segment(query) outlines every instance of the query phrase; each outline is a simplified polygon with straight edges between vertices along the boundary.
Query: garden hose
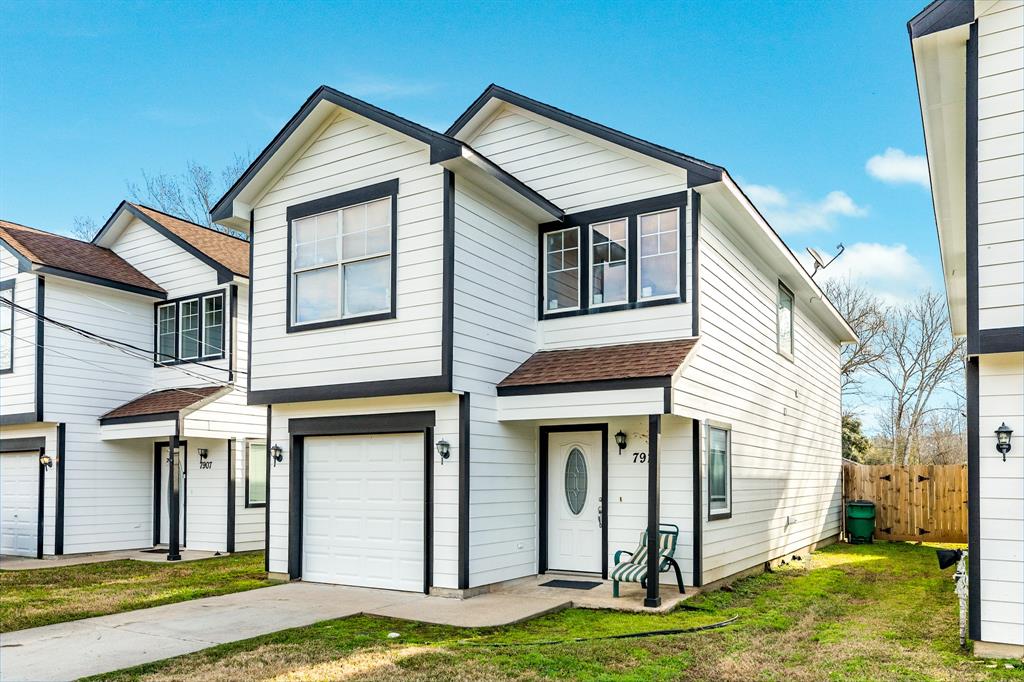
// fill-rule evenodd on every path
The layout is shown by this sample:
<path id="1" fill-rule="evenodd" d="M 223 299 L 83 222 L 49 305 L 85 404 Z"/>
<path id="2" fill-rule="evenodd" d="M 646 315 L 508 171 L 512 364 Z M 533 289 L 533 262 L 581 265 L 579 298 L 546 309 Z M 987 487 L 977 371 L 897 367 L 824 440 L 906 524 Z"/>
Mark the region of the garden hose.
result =
<path id="1" fill-rule="evenodd" d="M 633 633 L 592 637 L 583 637 L 560 640 L 550 640 L 534 642 L 514 642 L 494 643 L 476 642 L 463 640 L 458 643 L 466 646 L 491 647 L 543 646 L 604 640 L 614 640 L 651 637 L 692 633 L 721 628 L 729 625 L 738 620 L 738 615 L 726 620 L 711 624 L 687 628 L 661 630 Z"/>

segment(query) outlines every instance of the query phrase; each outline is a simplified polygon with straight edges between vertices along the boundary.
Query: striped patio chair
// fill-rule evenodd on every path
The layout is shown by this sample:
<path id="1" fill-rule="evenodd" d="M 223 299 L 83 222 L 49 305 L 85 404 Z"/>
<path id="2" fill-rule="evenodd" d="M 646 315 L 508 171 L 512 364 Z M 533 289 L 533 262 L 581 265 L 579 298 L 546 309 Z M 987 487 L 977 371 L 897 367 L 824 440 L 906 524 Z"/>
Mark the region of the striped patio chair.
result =
<path id="1" fill-rule="evenodd" d="M 648 556 L 647 547 L 647 530 L 642 535 L 638 548 L 633 552 L 622 550 L 617 550 L 614 557 L 615 565 L 608 576 L 613 582 L 613 597 L 619 597 L 619 582 L 638 582 L 646 589 Z M 674 568 L 680 593 L 685 593 L 680 567 L 673 557 L 678 542 L 679 530 L 678 526 L 674 524 L 659 524 L 659 553 L 661 560 L 659 567 L 659 573 L 667 572 L 670 568 Z M 625 561 L 621 561 L 624 555 L 630 558 Z"/>

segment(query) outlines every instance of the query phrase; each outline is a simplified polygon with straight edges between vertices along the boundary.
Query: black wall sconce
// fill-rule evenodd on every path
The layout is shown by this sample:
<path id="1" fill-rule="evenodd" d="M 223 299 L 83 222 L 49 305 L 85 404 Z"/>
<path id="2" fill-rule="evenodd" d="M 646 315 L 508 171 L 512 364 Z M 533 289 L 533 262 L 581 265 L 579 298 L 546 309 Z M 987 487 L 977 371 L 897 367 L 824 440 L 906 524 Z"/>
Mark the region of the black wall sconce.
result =
<path id="1" fill-rule="evenodd" d="M 271 447 L 271 456 L 274 462 L 274 468 L 279 463 L 283 461 L 283 449 L 278 445 L 276 444 Z"/>
<path id="2" fill-rule="evenodd" d="M 1003 422 L 999 428 L 995 430 L 997 441 L 996 446 L 998 453 L 999 451 L 1002 455 L 1004 463 L 1006 460 L 1006 455 L 1011 449 L 1011 438 L 1013 430 L 1010 428 Z"/>
<path id="3" fill-rule="evenodd" d="M 200 459 L 205 461 L 209 456 L 208 449 L 204 448 L 199 448 L 197 451 Z"/>
<path id="4" fill-rule="evenodd" d="M 43 470 L 52 468 L 53 464 L 52 458 L 48 455 L 44 453 L 40 453 L 39 460 L 39 464 L 45 469 Z"/>
<path id="5" fill-rule="evenodd" d="M 627 444 L 627 435 L 623 431 L 619 430 L 614 436 L 616 444 L 619 449 L 619 454 L 621 455 Z"/>
<path id="6" fill-rule="evenodd" d="M 441 458 L 441 464 L 450 457 L 450 443 L 446 440 L 442 439 L 436 443 L 436 448 L 437 452 Z"/>

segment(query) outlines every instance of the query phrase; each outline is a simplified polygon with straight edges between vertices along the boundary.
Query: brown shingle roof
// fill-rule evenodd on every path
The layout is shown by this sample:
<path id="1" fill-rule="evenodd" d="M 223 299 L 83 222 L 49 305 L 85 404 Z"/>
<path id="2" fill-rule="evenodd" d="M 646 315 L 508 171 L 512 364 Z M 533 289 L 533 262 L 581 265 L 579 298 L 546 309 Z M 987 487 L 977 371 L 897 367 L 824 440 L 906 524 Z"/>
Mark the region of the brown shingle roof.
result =
<path id="1" fill-rule="evenodd" d="M 696 342 L 695 337 L 678 340 L 544 351 L 535 353 L 497 385 L 500 388 L 598 381 L 667 377 L 672 376 L 686 358 Z"/>
<path id="2" fill-rule="evenodd" d="M 129 417 L 177 412 L 202 401 L 221 390 L 223 386 L 202 386 L 186 388 L 161 390 L 149 393 L 134 399 L 112 410 L 101 416 L 101 420 L 124 417 Z"/>
<path id="3" fill-rule="evenodd" d="M 159 293 L 166 293 L 164 289 L 110 250 L 90 243 L 6 221 L 0 220 L 0 237 L 24 257 L 34 263 L 124 284 Z"/>
<path id="4" fill-rule="evenodd" d="M 235 274 L 248 277 L 249 273 L 249 245 L 248 241 L 231 236 L 210 228 L 195 224 L 146 206 L 132 203 L 131 206 L 193 246 Z"/>

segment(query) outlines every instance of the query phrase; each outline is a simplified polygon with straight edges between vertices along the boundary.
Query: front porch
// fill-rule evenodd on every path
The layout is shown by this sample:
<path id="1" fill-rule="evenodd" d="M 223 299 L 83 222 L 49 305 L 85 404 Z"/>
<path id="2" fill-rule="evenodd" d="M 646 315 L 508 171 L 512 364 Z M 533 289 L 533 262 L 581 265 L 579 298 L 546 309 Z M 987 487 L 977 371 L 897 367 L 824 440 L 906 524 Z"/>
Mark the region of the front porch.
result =
<path id="1" fill-rule="evenodd" d="M 626 612 L 651 613 L 667 613 L 673 611 L 683 602 L 701 593 L 702 589 L 687 585 L 685 594 L 679 592 L 675 586 L 662 583 L 660 592 L 661 604 L 654 607 L 644 606 L 647 590 L 636 583 L 619 584 L 619 598 L 613 596 L 612 581 L 595 576 L 550 572 L 542 575 L 530 576 L 498 584 L 492 587 L 489 594 L 520 599 L 556 599 L 574 608 L 595 609 L 608 609 Z M 596 583 L 595 587 L 587 589 L 564 588 L 545 584 L 558 580 Z"/>

